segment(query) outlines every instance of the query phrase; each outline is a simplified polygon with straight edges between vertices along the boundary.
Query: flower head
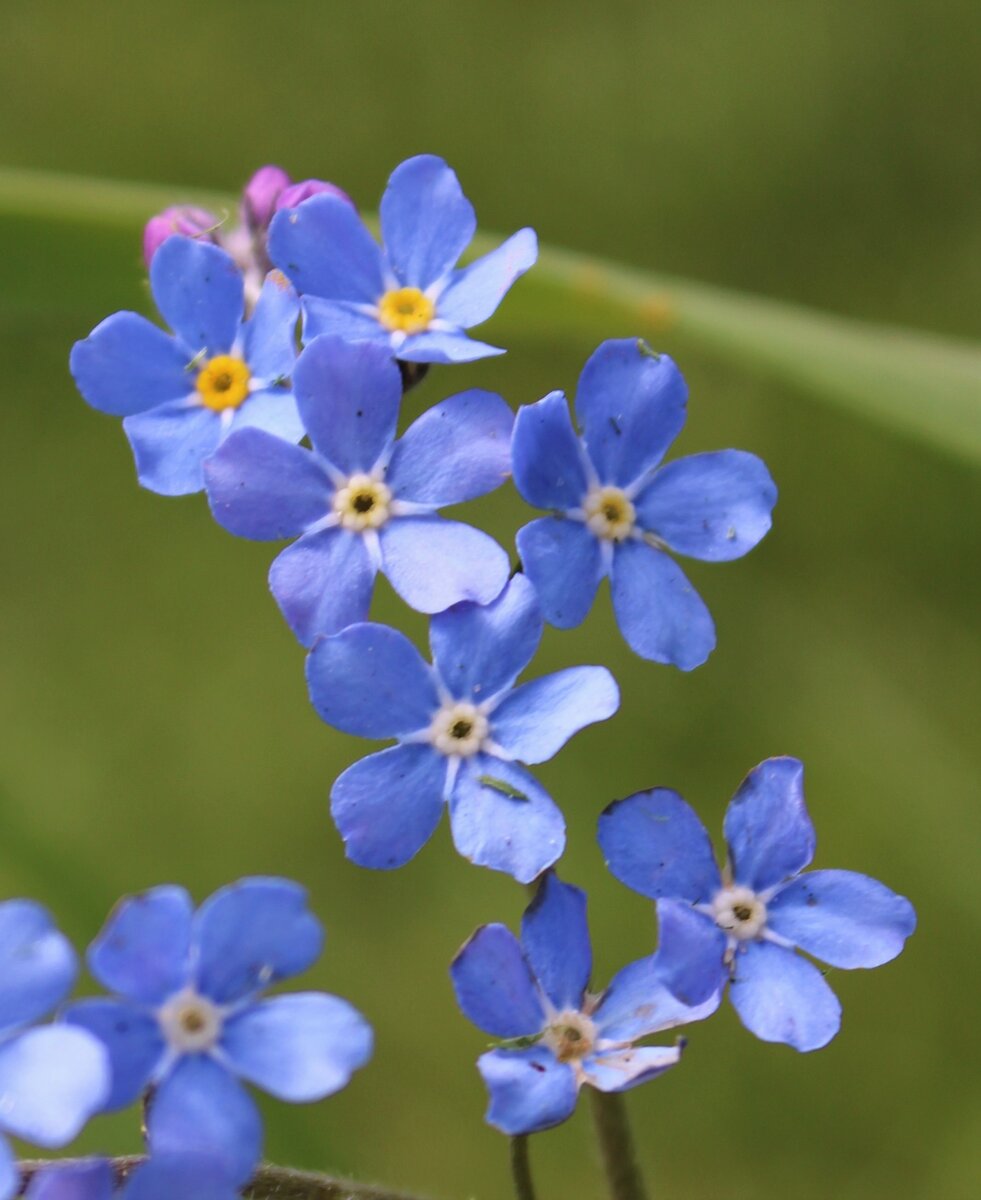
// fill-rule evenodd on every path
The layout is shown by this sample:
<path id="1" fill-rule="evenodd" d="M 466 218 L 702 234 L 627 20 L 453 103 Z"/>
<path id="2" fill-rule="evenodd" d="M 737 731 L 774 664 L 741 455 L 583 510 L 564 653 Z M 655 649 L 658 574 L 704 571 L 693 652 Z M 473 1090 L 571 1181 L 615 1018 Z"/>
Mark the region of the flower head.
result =
<path id="1" fill-rule="evenodd" d="M 535 264 L 538 244 L 533 230 L 523 228 L 495 250 L 461 270 L 455 265 L 475 234 L 476 220 L 473 207 L 463 194 L 454 172 L 438 157 L 423 154 L 403 162 L 392 174 L 380 208 L 383 244 L 380 248 L 352 206 L 330 195 L 313 196 L 300 207 L 279 212 L 270 227 L 269 250 L 272 261 L 293 281 L 303 298 L 306 339 L 329 333 L 353 341 L 376 341 L 400 360 L 424 363 L 470 361 L 503 351 L 468 338 L 465 330 L 489 318 L 517 278 Z"/>
<path id="2" fill-rule="evenodd" d="M 677 793 L 662 787 L 613 803 L 600 817 L 599 841 L 611 871 L 628 886 L 654 899 L 671 898 L 690 904 L 699 920 L 691 927 L 711 974 L 721 984 L 731 978 L 731 999 L 743 1024 L 761 1040 L 784 1042 L 804 1052 L 826 1045 L 840 1029 L 840 1004 L 819 969 L 795 953 L 796 947 L 836 968 L 876 967 L 896 957 L 916 925 L 911 903 L 874 879 L 851 871 L 821 870 L 800 874 L 815 854 L 815 833 L 803 797 L 803 765 L 795 758 L 768 759 L 752 770 L 730 803 L 724 822 L 729 861 L 721 873 L 713 856 L 709 836 L 695 813 Z"/>
<path id="3" fill-rule="evenodd" d="M 528 503 L 554 513 L 531 523 L 518 532 L 517 543 L 524 568 L 538 590 L 546 621 L 561 628 L 574 627 L 586 617 L 601 579 L 609 576 L 617 623 L 630 646 L 639 656 L 690 670 L 704 662 L 715 645 L 715 629 L 709 611 L 667 550 L 710 562 L 740 558 L 769 530 L 777 491 L 763 462 L 751 453 L 733 450 L 690 456 L 660 467 L 661 459 L 685 422 L 687 388 L 671 358 L 654 354 L 637 338 L 603 342 L 585 365 L 576 394 L 576 413 L 584 431 L 581 439 L 574 432 L 564 394 L 558 391 L 520 410 L 515 423 L 512 450 L 515 485 Z"/>

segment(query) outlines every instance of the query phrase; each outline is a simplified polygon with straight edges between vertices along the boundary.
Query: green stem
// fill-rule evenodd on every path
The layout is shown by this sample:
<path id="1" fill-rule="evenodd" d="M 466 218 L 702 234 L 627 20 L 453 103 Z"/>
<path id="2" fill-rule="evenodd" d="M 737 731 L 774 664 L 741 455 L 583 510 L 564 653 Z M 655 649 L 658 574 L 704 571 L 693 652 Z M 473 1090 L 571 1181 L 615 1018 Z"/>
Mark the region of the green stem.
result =
<path id="1" fill-rule="evenodd" d="M 530 1164 L 528 1135 L 519 1135 L 510 1138 L 510 1164 L 515 1196 L 516 1200 L 535 1200 L 535 1192 Z"/>
<path id="2" fill-rule="evenodd" d="M 593 1118 L 611 1200 L 647 1200 L 648 1194 L 640 1171 L 626 1110 L 625 1097 L 619 1093 L 606 1093 L 590 1088 Z"/>

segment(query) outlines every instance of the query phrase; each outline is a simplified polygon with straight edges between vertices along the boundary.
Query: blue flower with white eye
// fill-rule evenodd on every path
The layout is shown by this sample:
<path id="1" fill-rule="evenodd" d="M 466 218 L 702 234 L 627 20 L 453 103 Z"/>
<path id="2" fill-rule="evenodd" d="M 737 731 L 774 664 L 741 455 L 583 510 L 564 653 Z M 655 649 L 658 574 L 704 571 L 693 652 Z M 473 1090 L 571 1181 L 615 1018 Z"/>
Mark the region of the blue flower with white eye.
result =
<path id="1" fill-rule="evenodd" d="M 290 278 L 303 298 L 305 340 L 327 333 L 352 341 L 375 341 L 400 360 L 424 363 L 466 362 L 504 351 L 469 338 L 465 330 L 490 318 L 515 280 L 538 259 L 535 231 L 524 228 L 491 252 L 462 269 L 454 268 L 476 232 L 476 216 L 453 171 L 438 157 L 423 154 L 403 162 L 392 174 L 379 207 L 383 246 L 378 245 L 356 211 L 343 198 L 320 194 L 276 215 L 270 228 L 268 248 L 271 260 Z"/>
<path id="2" fill-rule="evenodd" d="M 562 629 L 576 626 L 586 618 L 601 579 L 609 577 L 616 620 L 628 644 L 641 657 L 691 670 L 705 661 L 715 645 L 715 629 L 708 609 L 667 550 L 707 561 L 726 561 L 740 557 L 754 547 L 769 529 L 777 491 L 764 463 L 754 455 L 736 449 L 695 455 L 660 466 L 662 457 L 685 423 L 687 386 L 671 358 L 653 352 L 639 339 L 604 341 L 585 364 L 576 393 L 576 413 L 584 434 L 580 440 L 573 428 L 564 394 L 556 391 L 517 413 L 512 448 L 514 482 L 525 501 L 554 513 L 525 525 L 516 538 L 525 571 L 537 588 L 547 622 Z"/>
<path id="3" fill-rule="evenodd" d="M 296 355 L 297 296 L 280 272 L 272 272 L 265 282 L 252 316 L 244 321 L 243 279 L 230 256 L 213 244 L 173 235 L 155 252 L 150 269 L 150 285 L 158 309 L 174 331 L 172 336 L 135 312 L 117 312 L 99 324 L 87 338 L 74 344 L 69 365 L 84 400 L 100 411 L 121 417 L 134 453 L 140 484 L 166 496 L 192 493 L 203 489 L 202 463 L 232 430 L 256 427 L 296 442 L 304 432 L 289 385 Z"/>
<path id="4" fill-rule="evenodd" d="M 338 776 L 331 793 L 331 811 L 349 858 L 360 866 L 389 870 L 407 863 L 432 835 L 447 803 L 455 848 L 467 859 L 528 883 L 559 858 L 565 843 L 565 821 L 552 799 L 522 764 L 548 761 L 575 732 L 616 712 L 619 692 L 610 672 L 601 666 L 573 667 L 515 687 L 515 680 L 534 655 L 544 627 L 532 584 L 518 575 L 491 605 L 459 604 L 431 619 L 430 638 L 434 666 L 427 664 L 406 636 L 384 625 L 361 623 L 317 642 L 307 659 L 307 676 L 312 704 L 326 724 L 357 736 L 398 740 L 398 745 L 362 759 Z"/>
<path id="5" fill-rule="evenodd" d="M 90 1159 L 64 1163 L 53 1162 L 34 1173 L 25 1193 L 25 1200 L 114 1200 L 195 1200 L 239 1200 L 239 1190 L 217 1160 L 192 1155 L 170 1155 L 151 1158 L 134 1169 L 117 1189 L 114 1181 L 112 1164 L 105 1159 Z"/>
<path id="6" fill-rule="evenodd" d="M 695 813 L 675 791 L 662 788 L 636 794 L 608 807 L 599 820 L 599 841 L 612 873 L 626 885 L 653 899 L 672 898 L 691 904 L 698 919 L 691 932 L 704 948 L 697 953 L 710 965 L 707 983 L 731 981 L 730 997 L 743 1024 L 761 1040 L 787 1043 L 802 1052 L 822 1048 L 840 1028 L 841 1006 L 819 969 L 795 952 L 796 947 L 836 968 L 872 968 L 896 958 L 916 926 L 915 912 L 910 902 L 871 877 L 845 870 L 819 870 L 801 874 L 815 853 L 815 834 L 803 798 L 803 765 L 794 757 L 767 759 L 750 772 L 728 807 L 724 825 L 729 857 L 724 873 L 716 865 L 708 833 Z"/>
<path id="7" fill-rule="evenodd" d="M 397 442 L 395 436 L 402 391 L 400 371 L 384 347 L 321 336 L 308 345 L 298 359 L 294 375 L 297 404 L 313 446 L 312 452 L 254 428 L 233 434 L 204 467 L 208 496 L 215 519 L 234 534 L 255 539 L 299 538 L 272 563 L 269 587 L 295 634 L 304 645 L 367 618 L 376 574 L 382 572 L 409 606 L 427 613 L 439 612 L 460 601 L 488 602 L 500 594 L 511 568 L 505 551 L 485 532 L 435 515 L 437 508 L 481 496 L 503 483 L 509 474 L 512 413 L 500 396 L 474 389 L 448 398 L 420 416 Z"/>
<path id="8" fill-rule="evenodd" d="M 659 1075 L 679 1061 L 684 1043 L 669 1047 L 635 1045 L 641 1038 L 708 1017 L 719 1006 L 719 991 L 706 990 L 706 965 L 691 957 L 690 925 L 694 917 L 686 907 L 668 902 L 659 905 L 660 945 L 656 954 L 624 967 L 602 994 L 588 992 L 592 963 L 584 893 L 547 872 L 523 917 L 520 942 L 503 924 L 484 925 L 462 946 L 450 968 L 458 1003 L 466 1016 L 483 1031 L 511 1043 L 484 1054 L 477 1063 L 491 1097 L 486 1120 L 509 1135 L 531 1134 L 560 1123 L 571 1115 L 583 1083 L 605 1092 L 622 1092 Z"/>
<path id="9" fill-rule="evenodd" d="M 182 887 L 163 886 L 121 901 L 88 951 L 91 973 L 117 997 L 79 1000 L 65 1011 L 69 1024 L 86 1029 L 105 1042 L 113 1067 L 113 1086 L 105 1108 L 127 1107 L 153 1088 L 147 1121 L 150 1154 L 167 1158 L 191 1154 L 209 1158 L 236 1183 L 245 1182 L 260 1159 L 262 1135 L 259 1111 L 239 1080 L 253 1082 L 284 1101 L 314 1101 L 338 1091 L 370 1057 L 373 1033 L 364 1018 L 346 1001 L 317 991 L 260 998 L 260 990 L 307 969 L 320 954 L 324 930 L 306 906 L 306 891 L 293 882 L 273 878 L 249 878 L 217 891 L 195 913 L 190 897 Z"/>

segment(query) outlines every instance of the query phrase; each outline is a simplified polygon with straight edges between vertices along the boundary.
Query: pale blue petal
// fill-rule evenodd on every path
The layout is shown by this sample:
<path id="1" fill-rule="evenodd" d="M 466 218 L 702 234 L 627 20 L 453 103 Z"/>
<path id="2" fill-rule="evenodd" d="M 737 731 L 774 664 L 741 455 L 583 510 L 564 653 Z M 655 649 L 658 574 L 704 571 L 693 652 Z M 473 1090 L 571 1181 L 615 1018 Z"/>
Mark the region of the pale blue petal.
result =
<path id="1" fill-rule="evenodd" d="M 48 1148 L 60 1147 L 73 1139 L 92 1115 L 102 1107 L 110 1090 L 110 1071 L 108 1055 L 101 1042 L 84 1030 L 64 1025 L 51 1025 L 32 1029 L 0 1045 L 0 1092 L 3 1102 L 0 1124 L 4 1131 Z"/>
<path id="2" fill-rule="evenodd" d="M 257 428 L 293 443 L 299 442 L 305 435 L 305 428 L 300 417 L 296 400 L 288 388 L 276 387 L 253 392 L 241 406 L 233 412 L 228 429 L 228 434 L 247 428 Z"/>
<path id="3" fill-rule="evenodd" d="M 803 785 L 803 764 L 793 757 L 776 757 L 764 761 L 750 772 L 731 801 L 725 816 L 724 829 L 735 882 L 757 891 L 771 887 L 800 872 L 813 859 L 816 843 L 815 831 L 804 802 Z"/>
<path id="4" fill-rule="evenodd" d="M 373 341 L 383 346 L 390 356 L 391 333 L 380 322 L 375 312 L 365 312 L 363 304 L 357 302 L 324 300 L 314 296 L 305 296 L 302 303 L 303 317 L 303 342 L 307 345 L 321 335 L 341 338 L 347 341 Z"/>
<path id="5" fill-rule="evenodd" d="M 135 1102 L 151 1082 L 164 1056 L 165 1044 L 157 1019 L 135 1003 L 99 998 L 85 998 L 68 1006 L 63 1017 L 68 1024 L 85 1029 L 97 1037 L 107 1050 L 111 1066 L 112 1088 L 105 1101 L 106 1110 L 126 1107 Z"/>
<path id="6" fill-rule="evenodd" d="M 580 506 L 589 487 L 581 445 L 572 425 L 564 392 L 554 391 L 536 403 L 519 408 L 514 425 L 512 452 L 515 485 L 524 499 L 535 507 L 563 511 Z"/>
<path id="7" fill-rule="evenodd" d="M 586 1058 L 582 1063 L 586 1081 L 602 1092 L 621 1092 L 654 1078 L 680 1062 L 683 1046 L 678 1045 L 671 1047 L 633 1047 L 626 1049 L 597 1053 Z"/>
<path id="8" fill-rule="evenodd" d="M 162 886 L 123 899 L 118 903 L 88 951 L 87 960 L 91 972 L 104 987 L 135 1001 L 156 1004 L 187 984 L 190 970 L 190 944 L 193 907 L 188 893 L 178 886 Z"/>
<path id="9" fill-rule="evenodd" d="M 270 566 L 269 586 L 286 620 L 301 644 L 311 646 L 318 636 L 334 634 L 357 622 L 364 621 L 369 613 L 375 569 L 360 534 L 336 527 L 307 535 L 280 553 Z"/>
<path id="10" fill-rule="evenodd" d="M 296 208 L 281 210 L 271 222 L 268 240 L 268 252 L 271 260 L 293 283 L 301 295 L 309 294 L 331 300 L 343 300 L 376 304 L 384 289 L 381 252 L 353 206 L 345 200 L 328 194 L 321 194 L 310 198 Z"/>
<path id="11" fill-rule="evenodd" d="M 592 970 L 592 954 L 586 914 L 587 898 L 581 889 L 561 882 L 553 871 L 548 871 L 544 876 L 531 903 L 523 915 L 521 941 L 525 954 L 540 985 L 556 1009 L 580 1009 Z"/>
<path id="12" fill-rule="evenodd" d="M 619 708 L 619 689 L 611 673 L 602 666 L 583 666 L 569 668 L 521 685 L 508 694 L 492 714 L 492 737 L 513 758 L 531 764 L 540 763 L 552 758 L 573 735 L 590 724 L 610 718 Z"/>
<path id="13" fill-rule="evenodd" d="M 294 290 L 280 272 L 272 272 L 266 277 L 252 316 L 243 327 L 243 356 L 252 374 L 270 382 L 280 378 L 288 379 L 292 374 L 296 356 L 296 328 L 299 315 L 299 302 Z"/>
<path id="14" fill-rule="evenodd" d="M 841 1006 L 822 974 L 813 964 L 786 948 L 767 942 L 748 942 L 736 957 L 730 997 L 743 1025 L 763 1041 L 787 1043 L 800 1051 L 811 1051 L 823 1047 L 835 1036 L 840 1026 Z"/>
<path id="15" fill-rule="evenodd" d="M 494 923 L 480 927 L 462 947 L 451 964 L 450 973 L 458 1004 L 465 1016 L 482 1030 L 497 1038 L 512 1038 L 535 1035 L 545 1027 L 546 1017 L 541 997 L 534 977 L 517 938 L 504 925 Z"/>
<path id="16" fill-rule="evenodd" d="M 514 234 L 498 247 L 453 275 L 449 284 L 440 296 L 437 307 L 437 316 L 457 326 L 468 328 L 486 321 L 495 311 L 514 282 L 536 263 L 538 252 L 538 241 L 533 229 L 525 228 Z"/>
<path id="17" fill-rule="evenodd" d="M 548 623 L 557 628 L 571 628 L 581 624 L 590 610 L 599 584 L 606 572 L 600 542 L 581 521 L 546 516 L 532 522 L 518 531 L 516 543 L 524 571 L 536 588 L 542 611 Z"/>
<path id="18" fill-rule="evenodd" d="M 55 927 L 48 912 L 34 901 L 15 899 L 0 904 L 0 1032 L 35 1021 L 64 999 L 73 984 L 78 969 L 76 955 L 70 943 Z"/>
<path id="19" fill-rule="evenodd" d="M 219 414 L 203 405 L 179 402 L 124 418 L 123 425 L 133 451 L 140 483 L 148 489 L 162 495 L 182 495 L 203 490 L 203 461 L 213 453 L 220 443 L 222 430 Z"/>
<path id="20" fill-rule="evenodd" d="M 429 331 L 407 337 L 397 348 L 396 355 L 398 359 L 405 361 L 448 364 L 469 362 L 506 353 L 503 349 L 471 339 L 463 331 L 453 330 Z"/>
<path id="21" fill-rule="evenodd" d="M 70 357 L 70 369 L 80 393 L 92 407 L 112 415 L 125 416 L 179 400 L 194 392 L 196 372 L 187 372 L 189 356 L 175 339 L 141 316 L 131 312 L 118 312 L 102 321 L 87 338 L 74 344 Z"/>
<path id="22" fill-rule="evenodd" d="M 569 1064 L 559 1062 L 548 1049 L 539 1046 L 517 1051 L 493 1050 L 481 1056 L 477 1063 L 489 1093 L 490 1102 L 485 1118 L 489 1124 L 512 1136 L 537 1132 L 561 1123 L 573 1113 L 577 1099 L 578 1087 L 574 1071 Z"/>
<path id="23" fill-rule="evenodd" d="M 410 607 L 425 613 L 439 613 L 464 600 L 486 605 L 498 596 L 508 580 L 510 564 L 507 554 L 491 536 L 471 526 L 432 515 L 392 518 L 379 530 L 382 558 L 382 569 L 395 590 Z"/>
<path id="24" fill-rule="evenodd" d="M 235 264 L 226 252 L 210 243 L 190 238 L 175 236 L 167 239 L 154 255 L 150 268 L 150 286 L 159 311 L 193 355 L 205 349 L 209 357 L 228 352 L 236 338 L 244 310 L 243 280 Z"/>
<path id="25" fill-rule="evenodd" d="M 61 1164 L 54 1162 L 34 1174 L 25 1193 L 26 1200 L 111 1200 L 113 1192 L 113 1173 L 111 1165 L 107 1159 L 90 1159 Z"/>
<path id="26" fill-rule="evenodd" d="M 455 174 L 442 159 L 432 155 L 420 155 L 402 162 L 391 175 L 380 205 L 380 220 L 387 261 L 401 285 L 425 289 L 442 278 L 455 264 L 472 239 L 476 230 L 476 217 L 472 206 L 463 193 Z"/>

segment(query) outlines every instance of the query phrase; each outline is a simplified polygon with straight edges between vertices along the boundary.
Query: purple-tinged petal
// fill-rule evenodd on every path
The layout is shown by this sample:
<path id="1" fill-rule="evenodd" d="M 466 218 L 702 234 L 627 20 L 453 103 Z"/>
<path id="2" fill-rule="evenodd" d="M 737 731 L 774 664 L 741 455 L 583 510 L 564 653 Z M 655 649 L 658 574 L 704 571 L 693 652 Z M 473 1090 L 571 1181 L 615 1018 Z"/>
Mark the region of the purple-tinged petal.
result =
<path id="1" fill-rule="evenodd" d="M 525 572 L 537 591 L 542 611 L 548 623 L 557 628 L 572 628 L 582 623 L 591 607 L 599 584 L 606 572 L 600 541 L 580 521 L 546 516 L 534 521 L 519 530 L 516 538 L 518 553 Z"/>
<path id="2" fill-rule="evenodd" d="M 384 290 L 381 251 L 349 201 L 330 194 L 321 194 L 305 200 L 300 206 L 278 212 L 270 225 L 268 251 L 271 261 L 285 273 L 301 295 L 376 304 Z"/>
<path id="3" fill-rule="evenodd" d="M 190 968 L 190 946 L 193 906 L 189 895 L 183 888 L 168 885 L 154 888 L 142 893 L 124 898 L 117 904 L 89 949 L 87 959 L 92 974 L 106 988 L 136 1002 L 156 1004 L 188 983 Z"/>
<path id="4" fill-rule="evenodd" d="M 910 902 L 878 881 L 862 874 L 841 870 L 820 870 L 800 876 L 779 890 L 768 904 L 768 925 L 773 931 L 815 957 L 837 968 L 870 968 L 884 964 L 897 956 L 916 927 L 916 914 Z"/>
<path id="5" fill-rule="evenodd" d="M 299 314 L 299 302 L 295 292 L 281 272 L 275 271 L 267 275 L 252 315 L 243 328 L 243 354 L 252 374 L 270 382 L 278 378 L 288 379 L 292 374 L 296 357 L 296 327 Z"/>
<path id="6" fill-rule="evenodd" d="M 285 190 L 290 187 L 290 177 L 285 170 L 274 164 L 268 164 L 259 168 L 251 177 L 243 189 L 242 198 L 242 208 L 243 220 L 254 229 L 263 230 L 268 226 L 279 206 L 277 203 Z"/>
<path id="7" fill-rule="evenodd" d="M 365 623 L 352 626 L 337 635 L 319 640 L 308 657 L 306 674 L 312 704 L 322 719 L 333 727 L 357 736 L 380 739 L 403 737 L 427 728 L 439 704 L 432 668 L 424 662 L 415 646 L 400 632 L 380 624 Z"/>
<path id="8" fill-rule="evenodd" d="M 525 577 L 517 575 L 493 602 L 483 606 L 470 603 L 459 604 L 434 617 L 430 625 L 430 640 L 435 666 L 443 683 L 454 697 L 479 703 L 510 687 L 531 660 L 541 639 L 543 623 L 534 587 Z"/>
<path id="9" fill-rule="evenodd" d="M 681 569 L 668 554 L 637 540 L 631 540 L 615 546 L 611 578 L 611 593 L 618 625 L 627 643 L 641 658 L 674 665 L 686 672 L 705 663 L 716 643 L 715 628 L 709 611 Z"/>
<path id="10" fill-rule="evenodd" d="M 476 230 L 476 217 L 472 206 L 463 193 L 455 174 L 441 158 L 431 155 L 419 155 L 403 162 L 392 173 L 380 204 L 380 221 L 388 264 L 402 285 L 425 289 L 442 278 L 455 264 L 472 239 Z"/>
<path id="11" fill-rule="evenodd" d="M 345 845 L 346 856 L 359 866 L 375 869 L 393 869 L 403 865 L 415 856 L 432 835 L 442 815 L 447 761 L 427 743 L 396 746 L 371 755 L 353 764 L 337 778 L 331 791 L 331 814 Z"/>
<path id="12" fill-rule="evenodd" d="M 189 355 L 174 338 L 141 316 L 126 311 L 116 313 L 102 321 L 87 338 L 74 344 L 70 357 L 70 369 L 80 393 L 90 405 L 100 411 L 119 416 L 126 416 L 185 398 L 195 390 L 195 375 L 188 371 Z"/>
<path id="13" fill-rule="evenodd" d="M 840 1028 L 841 1006 L 822 974 L 813 964 L 788 949 L 769 942 L 748 942 L 736 958 L 730 997 L 740 1019 L 748 1030 L 764 1041 L 786 1043 L 803 1052 L 819 1049 L 831 1041 Z"/>
<path id="14" fill-rule="evenodd" d="M 276 211 L 296 207 L 308 199 L 316 195 L 327 194 L 335 196 L 356 208 L 349 195 L 339 187 L 329 182 L 316 179 L 308 179 L 292 184 L 285 188 L 276 201 Z"/>
<path id="15" fill-rule="evenodd" d="M 698 816 L 679 794 L 667 788 L 655 788 L 612 803 L 599 817 L 598 840 L 609 869 L 625 885 L 653 899 L 678 898 L 693 903 L 708 903 L 721 887 L 721 876 L 714 858 L 710 839 Z"/>
<path id="16" fill-rule="evenodd" d="M 404 361 L 447 364 L 469 362 L 505 353 L 504 349 L 474 340 L 461 331 L 445 330 L 441 331 L 429 331 L 410 336 L 397 348 L 396 357 Z"/>
<path id="17" fill-rule="evenodd" d="M 387 354 L 391 357 L 391 334 L 382 324 L 374 312 L 366 312 L 363 305 L 358 302 L 325 300 L 314 296 L 304 296 L 302 303 L 304 344 L 309 344 L 320 336 L 339 337 L 346 341 L 372 341 L 384 347 Z"/>
<path id="18" fill-rule="evenodd" d="M 538 986 L 518 939 L 504 925 L 494 923 L 480 927 L 461 948 L 451 964 L 450 973 L 458 1004 L 466 1017 L 481 1029 L 497 1038 L 514 1038 L 539 1034 L 547 1021 Z"/>
<path id="19" fill-rule="evenodd" d="M 706 1016 L 717 1008 L 729 974 L 724 961 L 729 938 L 711 918 L 695 910 L 685 900 L 661 899 L 656 902 L 659 928 L 658 948 L 653 960 L 658 977 L 669 991 L 684 1004 L 693 1007 L 707 1006 Z"/>
<path id="20" fill-rule="evenodd" d="M 101 998 L 86 998 L 69 1005 L 64 1014 L 65 1023 L 85 1029 L 97 1037 L 107 1050 L 111 1067 L 112 1087 L 103 1107 L 110 1110 L 126 1107 L 138 1100 L 151 1081 L 165 1053 L 165 1043 L 157 1019 L 136 1004 Z"/>
<path id="21" fill-rule="evenodd" d="M 472 389 L 448 398 L 427 411 L 414 422 L 395 446 L 385 478 L 395 498 L 438 507 L 470 500 L 490 492 L 505 482 L 510 472 L 510 443 L 513 414 L 501 396 L 483 390 Z"/>
<path id="22" fill-rule="evenodd" d="M 467 328 L 482 323 L 493 314 L 515 281 L 535 264 L 538 254 L 538 241 L 534 230 L 526 228 L 517 232 L 495 249 L 454 274 L 439 299 L 437 306 L 438 317 L 460 327 Z"/>
<path id="23" fill-rule="evenodd" d="M 489 1124 L 512 1136 L 537 1132 L 559 1124 L 574 1112 L 578 1091 L 575 1073 L 569 1064 L 559 1062 L 551 1051 L 540 1046 L 516 1051 L 493 1050 L 479 1057 L 478 1066 L 489 1093 L 489 1106 L 485 1118 Z"/>
<path id="24" fill-rule="evenodd" d="M 66 997 L 75 979 L 78 967 L 76 955 L 70 943 L 55 927 L 48 912 L 34 901 L 15 899 L 0 903 L 0 1003 L 0 1033 L 37 1020 Z"/>
<path id="25" fill-rule="evenodd" d="M 516 487 L 524 499 L 535 507 L 562 511 L 580 506 L 589 486 L 586 473 L 585 456 L 572 425 L 567 401 L 563 392 L 556 390 L 537 402 L 520 408 L 515 419 L 512 443 L 513 472 Z"/>
<path id="26" fill-rule="evenodd" d="M 195 206 L 183 205 L 170 207 L 150 218 L 144 227 L 143 240 L 144 265 L 149 269 L 155 253 L 168 238 L 175 235 L 202 239 L 216 244 L 216 233 L 222 222 L 216 214 Z"/>
<path id="27" fill-rule="evenodd" d="M 764 761 L 752 770 L 740 786 L 727 809 L 724 822 L 724 831 L 735 882 L 759 892 L 769 888 L 800 872 L 813 859 L 816 843 L 814 828 L 805 805 L 803 790 L 803 764 L 793 757 L 775 757 Z"/>
<path id="28" fill-rule="evenodd" d="M 113 1174 L 111 1164 L 105 1159 L 96 1158 L 68 1163 L 53 1162 L 34 1173 L 24 1195 L 27 1200 L 111 1200 L 113 1192 Z"/>
<path id="29" fill-rule="evenodd" d="M 686 414 L 687 386 L 673 360 L 666 355 L 654 355 L 641 339 L 628 338 L 603 342 L 588 360 L 580 377 L 576 397 L 576 413 L 588 451 L 602 483 L 626 487 L 638 481 L 659 462 L 684 425 Z"/>
<path id="30" fill-rule="evenodd" d="M 110 1088 L 109 1056 L 101 1043 L 87 1031 L 63 1025 L 51 1025 L 32 1029 L 0 1045 L 0 1093 L 3 1103 L 0 1125 L 7 1132 L 46 1147 L 59 1147 L 74 1139 L 87 1121 L 104 1103 Z"/>
<path id="31" fill-rule="evenodd" d="M 360 534 L 336 527 L 305 536 L 281 552 L 271 565 L 269 575 L 270 588 L 287 622 L 302 645 L 309 646 L 321 635 L 332 635 L 368 617 L 375 574 L 375 568 Z"/>
<path id="32" fill-rule="evenodd" d="M 156 1154 L 129 1175 L 119 1196 L 119 1200 L 192 1200 L 239 1200 L 240 1192 L 225 1165 L 212 1154 L 191 1154 L 184 1151 L 167 1155 Z"/>
<path id="33" fill-rule="evenodd" d="M 292 393 L 286 387 L 279 386 L 254 392 L 233 414 L 227 434 L 250 428 L 256 428 L 295 444 L 301 441 L 306 432 Z"/>
<path id="34" fill-rule="evenodd" d="M 325 936 L 320 922 L 307 908 L 307 890 L 290 880 L 271 877 L 247 877 L 218 890 L 201 905 L 194 919 L 194 941 L 197 951 L 197 986 L 200 992 L 219 1004 L 231 1003 L 307 969 L 319 956 Z"/>
<path id="35" fill-rule="evenodd" d="M 162 495 L 184 495 L 203 490 L 203 461 L 213 453 L 220 443 L 222 432 L 219 415 L 207 407 L 183 402 L 163 405 L 150 411 L 124 417 L 123 426 L 133 451 L 140 483 L 148 489 Z"/>
<path id="36" fill-rule="evenodd" d="M 597 1053 L 586 1058 L 582 1064 L 586 1081 L 602 1092 L 619 1092 L 627 1090 L 659 1075 L 680 1062 L 683 1046 L 679 1044 L 671 1047 L 637 1047 Z"/>
<path id="37" fill-rule="evenodd" d="M 777 498 L 777 490 L 766 466 L 757 456 L 743 451 L 726 450 L 682 458 L 658 470 L 635 500 L 638 522 L 644 529 L 653 533 L 675 551 L 703 561 L 727 561 L 741 557 L 754 547 L 771 528 L 771 514 Z"/>
<path id="38" fill-rule="evenodd" d="M 203 241 L 178 236 L 169 238 L 154 255 L 150 268 L 150 283 L 154 298 L 163 317 L 193 355 L 205 349 L 210 356 L 228 352 L 238 333 L 244 310 L 243 280 L 232 258 L 220 248 Z"/>
<path id="39" fill-rule="evenodd" d="M 492 734 L 494 741 L 513 757 L 528 764 L 541 763 L 553 757 L 574 734 L 592 723 L 608 719 L 619 708 L 619 689 L 611 673 L 602 666 L 581 666 L 566 669 L 521 685 L 505 696 L 493 713 Z"/>
<path id="40" fill-rule="evenodd" d="M 440 613 L 453 605 L 466 601 L 487 605 L 500 594 L 508 579 L 510 564 L 506 553 L 491 536 L 471 526 L 432 515 L 398 517 L 389 521 L 379 531 L 383 570 L 395 590 L 410 607 L 425 613 Z"/>
<path id="41" fill-rule="evenodd" d="M 523 915 L 521 941 L 526 956 L 539 983 L 557 1010 L 580 1009 L 592 970 L 592 954 L 586 914 L 587 900 L 585 893 L 578 888 L 561 882 L 553 871 L 549 871 L 544 876 L 531 903 Z"/>
<path id="42" fill-rule="evenodd" d="M 528 884 L 560 857 L 565 845 L 565 822 L 558 807 L 537 781 L 521 767 L 484 754 L 478 754 L 463 764 L 450 800 L 450 818 L 453 841 L 460 854 L 475 864 L 509 874 L 519 882 Z"/>

